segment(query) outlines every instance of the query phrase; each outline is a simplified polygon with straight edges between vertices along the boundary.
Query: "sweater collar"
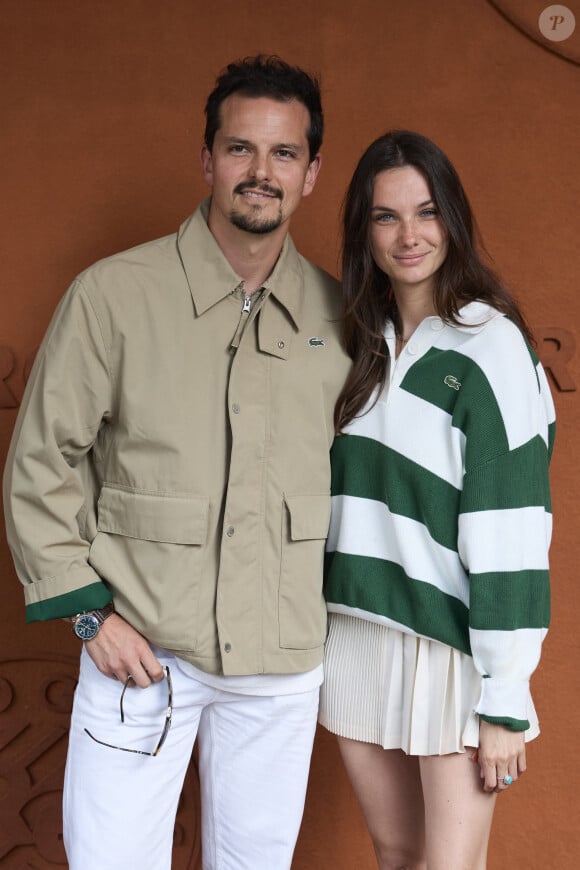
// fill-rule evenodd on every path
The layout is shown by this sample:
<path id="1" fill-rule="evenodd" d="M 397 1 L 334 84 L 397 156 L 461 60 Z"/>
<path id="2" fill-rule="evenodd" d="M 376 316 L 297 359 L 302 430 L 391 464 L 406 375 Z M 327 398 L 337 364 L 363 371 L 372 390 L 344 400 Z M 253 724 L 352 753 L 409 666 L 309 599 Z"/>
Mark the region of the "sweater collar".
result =
<path id="1" fill-rule="evenodd" d="M 482 330 L 490 320 L 503 315 L 498 311 L 485 302 L 477 301 L 472 301 L 459 310 L 459 321 L 455 328 L 471 333 L 478 332 Z"/>
<path id="2" fill-rule="evenodd" d="M 481 331 L 491 319 L 504 316 L 488 304 L 480 301 L 474 301 L 467 304 L 460 309 L 457 323 L 444 324 L 443 320 L 436 315 L 426 317 L 419 326 L 425 323 L 448 325 L 449 327 L 472 334 Z M 394 339 L 395 333 L 393 322 L 389 319 L 385 326 L 384 334 L 386 339 Z"/>

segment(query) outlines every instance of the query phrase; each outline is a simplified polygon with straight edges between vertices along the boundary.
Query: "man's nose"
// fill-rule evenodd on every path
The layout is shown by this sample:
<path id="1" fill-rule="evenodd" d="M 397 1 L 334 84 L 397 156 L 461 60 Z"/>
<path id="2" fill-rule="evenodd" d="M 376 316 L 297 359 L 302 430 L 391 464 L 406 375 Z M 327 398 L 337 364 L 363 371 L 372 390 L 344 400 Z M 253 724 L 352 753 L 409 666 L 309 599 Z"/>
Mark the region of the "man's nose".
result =
<path id="1" fill-rule="evenodd" d="M 252 177 L 261 182 L 267 181 L 270 177 L 269 161 L 267 156 L 256 152 L 252 160 L 251 171 Z"/>

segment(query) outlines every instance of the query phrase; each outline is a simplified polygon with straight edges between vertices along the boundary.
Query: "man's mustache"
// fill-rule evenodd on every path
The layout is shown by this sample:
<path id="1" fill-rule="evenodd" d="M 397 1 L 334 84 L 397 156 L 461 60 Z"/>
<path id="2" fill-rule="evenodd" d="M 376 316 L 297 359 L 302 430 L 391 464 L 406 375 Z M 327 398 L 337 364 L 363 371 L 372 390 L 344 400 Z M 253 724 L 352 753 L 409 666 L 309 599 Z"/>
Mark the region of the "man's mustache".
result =
<path id="1" fill-rule="evenodd" d="M 282 191 L 265 184 L 258 184 L 254 182 L 243 182 L 234 187 L 234 194 L 242 194 L 246 192 L 254 191 L 269 194 L 281 200 L 282 198 Z"/>

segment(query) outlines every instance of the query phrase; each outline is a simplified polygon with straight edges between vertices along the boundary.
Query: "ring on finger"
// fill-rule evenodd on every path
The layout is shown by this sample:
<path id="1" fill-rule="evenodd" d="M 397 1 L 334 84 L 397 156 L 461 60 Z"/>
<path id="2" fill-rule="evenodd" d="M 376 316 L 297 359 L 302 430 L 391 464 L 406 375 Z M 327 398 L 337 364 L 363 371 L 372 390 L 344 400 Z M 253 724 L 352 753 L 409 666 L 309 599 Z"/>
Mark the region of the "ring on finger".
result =
<path id="1" fill-rule="evenodd" d="M 503 777 L 499 777 L 498 780 L 499 783 L 503 783 L 506 786 L 510 786 L 513 782 L 513 778 L 512 776 L 508 774 L 507 776 Z"/>

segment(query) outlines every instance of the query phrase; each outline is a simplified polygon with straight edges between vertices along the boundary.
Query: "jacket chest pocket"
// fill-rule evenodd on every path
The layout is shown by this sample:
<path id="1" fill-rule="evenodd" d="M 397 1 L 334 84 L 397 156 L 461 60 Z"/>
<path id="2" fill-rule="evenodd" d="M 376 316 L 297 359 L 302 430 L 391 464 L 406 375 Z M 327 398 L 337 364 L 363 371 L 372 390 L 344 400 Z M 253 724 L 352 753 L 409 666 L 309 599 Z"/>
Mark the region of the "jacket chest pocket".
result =
<path id="1" fill-rule="evenodd" d="M 326 632 L 326 609 L 322 591 L 324 548 L 329 526 L 331 501 L 329 493 L 319 494 L 285 494 L 282 518 L 282 551 L 279 598 L 280 647 L 291 649 L 312 649 L 323 645 Z"/>
<path id="2" fill-rule="evenodd" d="M 175 649 L 194 649 L 196 644 L 199 588 L 208 530 L 209 512 L 209 498 L 202 496 L 171 496 L 145 493 L 105 486 L 99 495 L 97 533 L 91 547 L 90 560 L 97 573 L 111 586 L 118 611 L 138 630 L 155 643 Z"/>

